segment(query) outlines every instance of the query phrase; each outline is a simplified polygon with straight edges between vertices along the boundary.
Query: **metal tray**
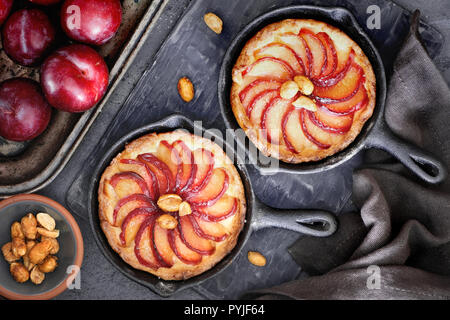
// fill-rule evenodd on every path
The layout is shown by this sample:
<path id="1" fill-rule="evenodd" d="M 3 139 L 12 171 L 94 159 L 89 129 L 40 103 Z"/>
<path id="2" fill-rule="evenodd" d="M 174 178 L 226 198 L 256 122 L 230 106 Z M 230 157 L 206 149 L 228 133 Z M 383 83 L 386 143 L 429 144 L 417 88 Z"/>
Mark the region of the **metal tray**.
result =
<path id="1" fill-rule="evenodd" d="M 32 141 L 24 143 L 14 143 L 0 138 L 0 198 L 5 198 L 14 194 L 34 192 L 44 187 L 51 182 L 64 167 L 99 114 L 107 104 L 111 94 L 120 81 L 133 60 L 141 45 L 147 38 L 154 19 L 167 4 L 169 0 L 123 0 L 122 4 L 123 10 L 123 19 L 121 27 L 115 37 L 110 42 L 97 49 L 104 58 L 110 70 L 110 81 L 108 91 L 96 107 L 82 114 L 73 114 L 54 110 L 51 122 L 47 130 L 40 136 Z M 0 81 L 13 77 L 22 76 L 39 80 L 39 68 L 27 68 L 16 65 L 7 57 L 2 49 L 0 55 Z M 16 1 L 13 10 L 28 6 L 34 6 L 26 1 Z M 69 42 L 63 34 L 58 34 L 58 46 Z M 52 17 L 56 17 L 59 6 L 49 8 Z M 55 25 L 59 22 L 54 20 Z"/>

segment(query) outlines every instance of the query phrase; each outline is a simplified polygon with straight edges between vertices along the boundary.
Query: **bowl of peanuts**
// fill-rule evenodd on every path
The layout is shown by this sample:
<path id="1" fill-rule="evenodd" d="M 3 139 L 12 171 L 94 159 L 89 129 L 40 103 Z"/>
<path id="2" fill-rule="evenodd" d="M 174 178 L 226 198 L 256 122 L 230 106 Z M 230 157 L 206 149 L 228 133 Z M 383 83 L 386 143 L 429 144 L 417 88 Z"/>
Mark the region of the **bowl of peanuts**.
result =
<path id="1" fill-rule="evenodd" d="M 68 288 L 75 288 L 80 284 L 78 275 L 82 262 L 84 249 L 82 236 L 78 225 L 72 215 L 60 204 L 46 197 L 34 194 L 22 194 L 7 199 L 0 202 L 0 295 L 8 299 L 16 299 L 23 300 L 27 299 L 40 300 L 53 298 Z"/>

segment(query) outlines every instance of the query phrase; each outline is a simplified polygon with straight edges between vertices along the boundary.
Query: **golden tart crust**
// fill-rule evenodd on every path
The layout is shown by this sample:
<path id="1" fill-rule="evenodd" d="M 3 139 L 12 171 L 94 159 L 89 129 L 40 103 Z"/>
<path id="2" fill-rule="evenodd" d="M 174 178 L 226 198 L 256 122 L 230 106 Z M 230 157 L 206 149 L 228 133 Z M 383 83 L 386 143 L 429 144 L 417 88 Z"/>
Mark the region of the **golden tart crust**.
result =
<path id="1" fill-rule="evenodd" d="M 315 161 L 328 157 L 347 147 L 359 134 L 367 120 L 372 116 L 376 100 L 376 80 L 371 64 L 360 47 L 341 30 L 320 21 L 300 19 L 288 19 L 266 26 L 246 43 L 232 71 L 233 84 L 231 91 L 231 103 L 233 112 L 239 124 L 249 138 L 263 154 L 277 158 L 285 162 L 296 163 Z M 317 104 L 319 111 L 291 107 L 292 101 L 301 96 L 301 92 L 290 101 L 276 99 L 282 84 L 298 75 L 304 75 L 316 85 L 312 95 L 304 95 Z M 335 89 L 337 85 L 341 86 L 338 75 L 345 75 L 344 71 L 346 66 L 350 78 L 349 68 L 356 72 L 362 72 L 358 87 L 361 91 L 346 96 L 347 100 L 335 99 L 346 103 L 345 109 L 341 109 L 343 104 L 336 101 L 317 100 L 319 95 L 329 98 L 326 90 L 322 90 L 319 86 L 328 86 Z M 244 105 L 240 95 L 250 84 L 256 81 L 276 80 L 268 85 L 266 96 L 262 97 L 255 103 L 256 99 Z M 332 45 L 324 46 L 327 61 L 319 71 L 311 61 L 324 61 L 313 38 L 319 34 L 322 45 L 327 43 L 326 38 L 330 39 Z M 309 61 L 307 51 L 303 52 L 296 36 L 304 40 L 310 50 Z M 261 128 L 261 120 L 265 114 L 264 124 L 269 134 L 267 139 Z M 270 61 L 271 53 L 286 63 Z M 295 52 L 297 63 L 285 47 L 286 45 Z M 325 122 L 316 120 L 324 119 L 333 123 L 332 128 Z M 274 140 L 270 134 L 281 130 Z M 270 108 L 266 108 L 274 98 L 276 100 Z M 335 78 L 335 83 L 325 81 L 330 78 Z M 337 91 L 333 91 L 331 97 L 336 98 Z M 354 101 L 353 112 L 349 105 Z M 259 59 L 260 69 L 255 67 Z M 332 61 L 337 61 L 333 70 Z M 273 50 L 275 45 L 280 51 Z M 289 66 L 294 72 L 289 73 Z M 312 38 L 308 38 L 309 34 L 313 34 Z M 266 60 L 263 68 L 262 60 Z"/>
<path id="2" fill-rule="evenodd" d="M 98 191 L 99 213 L 102 229 L 112 249 L 120 255 L 123 260 L 134 268 L 148 272 L 166 280 L 182 280 L 198 275 L 213 267 L 234 248 L 245 221 L 246 204 L 243 184 L 233 163 L 219 146 L 211 141 L 180 130 L 168 133 L 148 134 L 128 144 L 124 150 L 114 158 L 101 177 Z M 158 152 L 166 146 L 180 145 L 180 141 L 196 155 L 210 152 L 213 156 L 213 167 L 210 176 L 200 174 L 200 166 L 176 189 L 167 190 L 169 182 L 164 186 L 164 175 L 155 175 L 160 184 L 155 187 L 148 175 L 145 167 L 128 165 L 142 159 L 138 156 L 151 153 L 164 162 L 170 163 Z M 178 213 L 169 213 L 177 219 L 179 225 L 173 230 L 162 229 L 156 221 L 153 228 L 159 228 L 159 234 L 166 232 L 167 237 L 158 238 L 154 231 L 154 247 L 152 248 L 151 236 L 152 222 L 145 227 L 145 220 L 168 213 L 158 208 L 157 199 L 166 192 L 170 194 L 181 195 L 184 201 L 190 203 L 193 213 L 180 217 Z M 190 244 L 203 250 L 205 246 L 214 250 L 201 254 L 188 248 L 179 235 L 190 228 L 182 229 L 181 219 L 186 223 L 190 218 L 208 227 L 206 231 L 221 239 L 203 239 L 197 243 L 191 239 Z M 124 205 L 114 214 L 120 200 L 135 194 L 142 194 L 144 188 L 134 181 L 126 178 L 115 179 L 125 172 L 131 172 L 143 177 L 150 192 L 151 204 L 132 200 Z M 143 220 L 135 220 L 136 229 L 143 228 L 139 242 L 137 243 L 138 234 L 125 239 L 125 244 L 120 237 L 127 218 L 134 209 L 144 211 Z M 213 192 L 205 193 L 209 185 L 221 180 L 214 180 L 222 172 L 226 173 L 227 178 L 224 191 L 212 202 L 206 201 Z M 211 222 L 200 218 L 198 211 L 203 213 L 214 209 L 217 216 L 221 214 L 219 204 L 226 204 L 229 199 L 233 199 L 233 211 Z M 183 172 L 185 166 L 190 162 L 180 156 L 178 163 L 183 163 L 179 172 Z M 188 257 L 187 261 L 180 258 L 173 250 L 182 252 L 182 258 Z M 174 250 L 170 243 L 171 239 L 177 239 L 171 243 L 176 245 Z M 142 259 L 152 262 L 150 265 L 143 263 Z M 147 163 L 147 167 L 153 168 L 153 172 L 159 171 Z M 194 192 L 189 195 L 189 183 Z M 197 163 L 199 158 L 186 158 L 194 159 L 193 163 Z M 195 202 L 204 206 L 195 207 Z M 146 210 L 152 213 L 146 217 Z M 128 221 L 127 227 L 134 224 Z M 151 212 L 156 207 L 157 213 Z M 207 181 L 202 186 L 201 181 Z M 143 210 L 139 207 L 149 207 Z M 154 194 L 154 189 L 159 191 Z M 137 256 L 136 249 L 141 259 Z M 184 183 L 185 189 L 182 193 Z"/>

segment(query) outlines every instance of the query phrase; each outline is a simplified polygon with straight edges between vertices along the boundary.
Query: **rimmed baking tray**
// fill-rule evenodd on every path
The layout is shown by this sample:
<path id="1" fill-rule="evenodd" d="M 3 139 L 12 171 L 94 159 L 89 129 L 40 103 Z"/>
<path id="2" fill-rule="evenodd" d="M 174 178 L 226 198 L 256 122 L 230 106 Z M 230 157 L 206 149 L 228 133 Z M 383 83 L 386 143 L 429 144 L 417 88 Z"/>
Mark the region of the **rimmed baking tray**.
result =
<path id="1" fill-rule="evenodd" d="M 64 167 L 101 111 L 107 104 L 112 93 L 133 61 L 141 45 L 148 38 L 149 32 L 159 14 L 166 6 L 169 0 L 123 0 L 122 4 L 123 10 L 123 19 L 121 27 L 115 37 L 109 42 L 98 49 L 100 53 L 105 59 L 110 70 L 110 81 L 108 90 L 104 98 L 98 103 L 96 107 L 82 114 L 73 114 L 54 110 L 49 128 L 39 137 L 29 143 L 14 143 L 0 138 L 0 199 L 19 193 L 28 193 L 37 191 L 50 183 Z M 39 80 L 38 68 L 27 68 L 15 65 L 1 49 L 0 56 L 0 81 L 12 77 L 23 76 Z M 23 1 L 17 1 L 14 5 L 14 9 L 33 5 Z M 50 11 L 59 11 L 59 6 L 49 8 Z M 62 37 L 60 44 L 64 44 L 68 40 Z"/>

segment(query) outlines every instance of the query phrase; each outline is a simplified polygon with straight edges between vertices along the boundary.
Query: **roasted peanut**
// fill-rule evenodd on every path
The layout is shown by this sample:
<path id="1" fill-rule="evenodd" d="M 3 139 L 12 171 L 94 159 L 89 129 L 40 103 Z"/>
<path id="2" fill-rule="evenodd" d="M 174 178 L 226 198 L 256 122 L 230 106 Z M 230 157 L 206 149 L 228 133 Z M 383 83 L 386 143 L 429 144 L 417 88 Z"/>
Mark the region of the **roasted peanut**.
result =
<path id="1" fill-rule="evenodd" d="M 36 217 L 38 223 L 44 228 L 49 231 L 51 231 L 55 229 L 56 223 L 53 217 L 46 213 L 38 213 Z"/>
<path id="2" fill-rule="evenodd" d="M 189 203 L 185 201 L 184 201 L 180 204 L 179 209 L 179 214 L 180 216 L 184 216 L 188 215 L 192 213 L 192 211 L 191 207 Z"/>
<path id="3" fill-rule="evenodd" d="M 29 273 L 28 271 L 22 263 L 13 262 L 10 266 L 10 272 L 13 277 L 17 282 L 22 283 L 28 281 L 29 277 Z"/>
<path id="4" fill-rule="evenodd" d="M 37 267 L 39 266 L 34 266 L 31 272 L 30 273 L 30 278 L 31 282 L 37 285 L 41 284 L 44 280 L 45 278 L 45 274 Z"/>
<path id="5" fill-rule="evenodd" d="M 314 90 L 314 86 L 310 79 L 304 76 L 297 76 L 293 78 L 298 87 L 300 91 L 303 95 L 311 95 Z"/>
<path id="6" fill-rule="evenodd" d="M 221 34 L 223 27 L 223 21 L 215 14 L 210 12 L 204 15 L 204 21 L 209 28 L 213 31 L 218 34 Z"/>
<path id="7" fill-rule="evenodd" d="M 12 250 L 12 242 L 9 242 L 2 246 L 2 252 L 5 259 L 8 263 L 11 263 L 20 259 L 20 257 L 14 255 L 13 251 Z"/>
<path id="8" fill-rule="evenodd" d="M 303 108 L 313 112 L 317 111 L 317 107 L 314 101 L 311 99 L 305 96 L 302 96 L 300 97 L 292 103 L 293 106 L 298 109 Z"/>
<path id="9" fill-rule="evenodd" d="M 194 86 L 193 85 L 191 81 L 186 77 L 182 77 L 184 78 L 179 79 L 177 88 L 180 96 L 185 102 L 189 102 L 194 98 L 195 94 Z"/>
<path id="10" fill-rule="evenodd" d="M 298 92 L 299 90 L 297 83 L 291 80 L 289 81 L 284 82 L 280 89 L 280 96 L 284 99 L 288 100 L 294 98 Z"/>
<path id="11" fill-rule="evenodd" d="M 14 222 L 11 226 L 11 238 L 19 238 L 24 239 L 25 237 L 25 236 L 22 230 L 21 223 L 17 222 Z"/>
<path id="12" fill-rule="evenodd" d="M 31 263 L 29 257 L 29 253 L 31 249 L 36 243 L 35 241 L 31 240 L 29 242 L 28 240 L 26 244 L 27 248 L 27 252 L 23 257 L 23 263 L 25 267 L 26 267 L 28 271 L 31 271 L 35 265 L 36 264 Z"/>
<path id="13" fill-rule="evenodd" d="M 45 239 L 38 243 L 32 248 L 28 254 L 31 263 L 35 264 L 39 264 L 43 262 L 44 260 L 48 255 L 52 248 L 52 244 L 50 240 Z"/>
<path id="14" fill-rule="evenodd" d="M 259 266 L 261 267 L 266 265 L 266 259 L 261 253 L 254 251 L 249 251 L 248 254 L 248 260 L 254 265 Z"/>
<path id="15" fill-rule="evenodd" d="M 178 223 L 177 219 L 176 219 L 172 216 L 169 214 L 163 214 L 157 218 L 157 222 L 161 228 L 163 228 L 169 230 L 174 229 L 177 227 Z"/>
<path id="16" fill-rule="evenodd" d="M 51 242 L 52 246 L 52 247 L 49 253 L 50 254 L 54 255 L 58 253 L 59 251 L 59 244 L 57 240 L 58 239 L 45 237 L 43 235 L 42 240 L 46 239 Z"/>
<path id="17" fill-rule="evenodd" d="M 46 273 L 53 272 L 56 268 L 58 264 L 57 262 L 57 258 L 53 256 L 47 256 L 41 264 L 39 264 L 39 270 L 42 272 Z"/>
<path id="18" fill-rule="evenodd" d="M 160 196 L 157 202 L 158 207 L 164 211 L 169 212 L 175 212 L 179 210 L 179 207 L 182 202 L 182 198 L 179 195 L 175 194 L 166 194 L 161 196 Z"/>
<path id="19" fill-rule="evenodd" d="M 21 219 L 21 224 L 22 230 L 26 238 L 32 240 L 36 239 L 37 231 L 37 221 L 33 214 L 30 213 Z"/>
<path id="20" fill-rule="evenodd" d="M 51 231 L 50 231 L 46 229 L 41 227 L 37 227 L 37 233 L 42 236 L 50 238 L 58 238 L 59 236 L 59 230 L 55 229 Z"/>
<path id="21" fill-rule="evenodd" d="M 12 251 L 15 256 L 21 257 L 25 255 L 27 251 L 27 247 L 24 239 L 20 238 L 13 238 L 12 241 Z"/>

